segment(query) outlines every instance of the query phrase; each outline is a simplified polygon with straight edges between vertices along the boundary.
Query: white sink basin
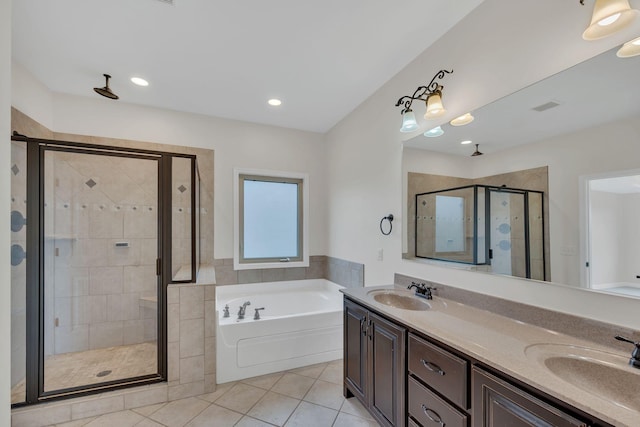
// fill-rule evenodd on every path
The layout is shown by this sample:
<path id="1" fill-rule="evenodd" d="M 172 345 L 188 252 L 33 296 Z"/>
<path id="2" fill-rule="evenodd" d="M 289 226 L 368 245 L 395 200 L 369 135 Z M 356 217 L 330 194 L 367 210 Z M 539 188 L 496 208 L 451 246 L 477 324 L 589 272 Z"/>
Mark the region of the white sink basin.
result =
<path id="1" fill-rule="evenodd" d="M 628 365 L 629 357 L 592 348 L 558 344 L 537 344 L 526 347 L 525 352 L 527 358 L 534 360 L 542 365 L 562 381 L 630 410 L 640 412 L 640 369 L 634 368 Z"/>

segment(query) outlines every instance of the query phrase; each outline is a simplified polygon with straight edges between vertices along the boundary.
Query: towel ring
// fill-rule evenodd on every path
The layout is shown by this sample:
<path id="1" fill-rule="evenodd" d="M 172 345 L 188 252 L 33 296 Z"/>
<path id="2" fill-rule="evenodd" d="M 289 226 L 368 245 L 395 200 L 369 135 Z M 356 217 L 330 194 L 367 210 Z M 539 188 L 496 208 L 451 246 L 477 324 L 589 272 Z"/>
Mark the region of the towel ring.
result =
<path id="1" fill-rule="evenodd" d="M 391 234 L 392 230 L 392 222 L 394 218 L 393 214 L 389 214 L 389 215 L 382 218 L 380 222 L 380 230 L 383 235 L 387 235 Z M 389 228 L 388 232 L 385 232 L 383 228 L 383 223 L 386 219 L 389 223 Z"/>

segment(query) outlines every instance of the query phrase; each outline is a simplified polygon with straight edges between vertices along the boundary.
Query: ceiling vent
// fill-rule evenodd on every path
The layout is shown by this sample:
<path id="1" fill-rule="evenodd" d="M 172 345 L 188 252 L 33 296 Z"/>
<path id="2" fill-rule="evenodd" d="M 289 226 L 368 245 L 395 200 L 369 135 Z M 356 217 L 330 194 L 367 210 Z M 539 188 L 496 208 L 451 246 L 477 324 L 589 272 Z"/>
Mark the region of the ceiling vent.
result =
<path id="1" fill-rule="evenodd" d="M 549 109 L 554 108 L 560 105 L 558 102 L 552 101 L 548 101 L 550 102 L 545 103 L 533 108 L 532 109 L 539 112 L 542 112 Z"/>

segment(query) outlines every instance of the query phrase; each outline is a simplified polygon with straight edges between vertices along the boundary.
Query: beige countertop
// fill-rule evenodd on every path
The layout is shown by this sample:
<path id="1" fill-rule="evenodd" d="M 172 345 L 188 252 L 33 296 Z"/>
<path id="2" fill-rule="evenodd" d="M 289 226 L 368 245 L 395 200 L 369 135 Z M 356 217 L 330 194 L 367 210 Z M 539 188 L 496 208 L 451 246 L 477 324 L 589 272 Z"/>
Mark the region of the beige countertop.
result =
<path id="1" fill-rule="evenodd" d="M 369 293 L 378 290 L 392 290 L 414 294 L 401 287 L 391 285 L 341 290 L 345 295 L 396 321 L 437 340 L 479 361 L 588 413 L 616 426 L 640 427 L 640 413 L 625 406 L 625 399 L 636 407 L 640 407 L 640 371 L 622 362 L 630 357 L 631 349 L 626 353 L 588 341 L 563 334 L 435 296 L 430 302 L 432 309 L 424 311 L 414 311 L 397 308 L 376 302 Z M 622 394 L 619 403 L 584 390 L 559 378 L 534 357 L 532 347 L 540 344 L 553 344 L 574 346 L 606 352 L 620 358 L 621 366 L 615 366 L 636 377 L 638 381 L 631 381 L 630 390 L 624 390 L 623 384 L 603 384 L 603 392 L 606 387 L 609 392 Z M 565 347 L 555 347 L 561 350 Z"/>

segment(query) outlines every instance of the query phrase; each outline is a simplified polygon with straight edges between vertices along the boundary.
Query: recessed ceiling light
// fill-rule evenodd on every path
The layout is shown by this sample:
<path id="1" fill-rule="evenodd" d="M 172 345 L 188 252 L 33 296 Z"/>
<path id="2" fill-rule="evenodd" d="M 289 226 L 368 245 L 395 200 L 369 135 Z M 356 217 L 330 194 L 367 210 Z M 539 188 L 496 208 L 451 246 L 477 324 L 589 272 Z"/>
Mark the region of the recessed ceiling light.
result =
<path id="1" fill-rule="evenodd" d="M 132 77 L 131 80 L 133 83 L 139 86 L 143 86 L 145 87 L 149 85 L 148 81 L 142 78 L 138 77 Z"/>
<path id="2" fill-rule="evenodd" d="M 280 106 L 282 103 L 283 102 L 279 99 L 273 98 L 268 100 L 268 104 L 272 106 Z"/>
<path id="3" fill-rule="evenodd" d="M 472 141 L 470 140 L 464 140 L 466 141 L 461 141 L 462 146 L 463 145 L 467 145 L 472 143 Z"/>
<path id="4" fill-rule="evenodd" d="M 427 137 L 438 137 L 444 134 L 444 132 L 441 127 L 442 126 L 438 126 L 436 127 L 425 132 L 424 131 L 424 136 Z"/>

